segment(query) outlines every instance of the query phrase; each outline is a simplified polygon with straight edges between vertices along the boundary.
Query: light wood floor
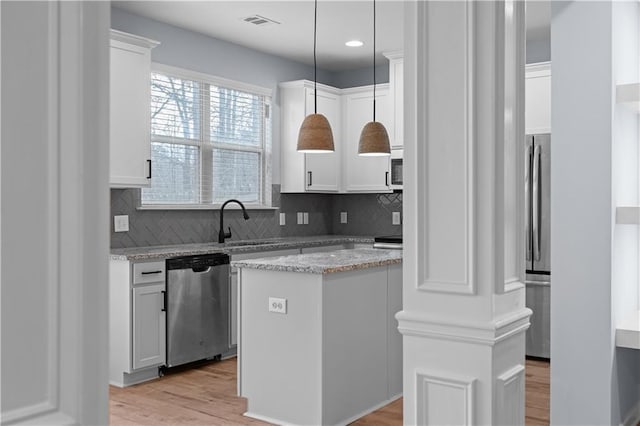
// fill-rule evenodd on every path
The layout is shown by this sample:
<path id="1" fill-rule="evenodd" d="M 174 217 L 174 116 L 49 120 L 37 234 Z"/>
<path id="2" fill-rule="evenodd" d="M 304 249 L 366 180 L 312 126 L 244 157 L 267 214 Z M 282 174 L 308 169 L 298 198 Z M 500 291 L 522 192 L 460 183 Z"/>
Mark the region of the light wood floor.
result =
<path id="1" fill-rule="evenodd" d="M 265 423 L 242 416 L 246 408 L 246 400 L 236 396 L 236 358 L 224 361 L 211 363 L 178 373 L 170 374 L 157 380 L 125 388 L 110 387 L 110 424 L 115 425 L 265 425 Z M 544 361 L 526 360 L 526 425 L 549 425 L 549 363 Z M 400 399 L 360 419 L 352 424 L 363 426 L 402 425 L 402 400 Z"/>

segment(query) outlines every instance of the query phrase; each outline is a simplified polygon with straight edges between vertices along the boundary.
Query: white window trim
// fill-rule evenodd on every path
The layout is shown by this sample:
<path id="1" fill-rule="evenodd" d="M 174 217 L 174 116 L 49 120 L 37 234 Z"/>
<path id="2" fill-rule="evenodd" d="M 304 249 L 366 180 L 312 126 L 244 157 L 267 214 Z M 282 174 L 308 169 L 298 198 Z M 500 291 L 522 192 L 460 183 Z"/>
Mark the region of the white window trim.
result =
<path id="1" fill-rule="evenodd" d="M 173 76 L 185 79 L 202 81 L 210 84 L 252 93 L 272 98 L 273 90 L 259 86 L 215 76 L 194 71 L 158 63 L 152 62 L 151 67 L 151 72 L 166 73 L 170 74 Z"/>
<path id="2" fill-rule="evenodd" d="M 273 90 L 268 88 L 215 76 L 191 70 L 154 62 L 151 62 L 151 73 L 168 74 L 175 77 L 202 82 L 216 86 L 222 86 L 228 88 L 264 96 L 269 98 L 268 107 L 270 116 L 272 112 Z M 262 185 L 260 197 L 263 203 L 252 203 L 242 202 L 247 210 L 275 210 L 279 208 L 272 206 L 272 132 L 270 137 L 266 138 L 263 148 L 259 149 L 247 147 L 230 146 L 233 150 L 251 152 L 262 152 Z M 221 209 L 221 204 L 142 204 L 142 194 L 139 199 L 140 203 L 136 210 L 217 210 Z M 188 145 L 200 146 L 199 143 L 192 143 L 185 139 L 183 144 Z M 217 147 L 225 148 L 225 144 L 216 144 Z M 274 124 L 271 116 L 271 123 L 271 130 Z M 158 137 L 157 141 L 161 143 L 162 137 Z M 234 207 L 228 206 L 227 208 L 234 209 Z"/>

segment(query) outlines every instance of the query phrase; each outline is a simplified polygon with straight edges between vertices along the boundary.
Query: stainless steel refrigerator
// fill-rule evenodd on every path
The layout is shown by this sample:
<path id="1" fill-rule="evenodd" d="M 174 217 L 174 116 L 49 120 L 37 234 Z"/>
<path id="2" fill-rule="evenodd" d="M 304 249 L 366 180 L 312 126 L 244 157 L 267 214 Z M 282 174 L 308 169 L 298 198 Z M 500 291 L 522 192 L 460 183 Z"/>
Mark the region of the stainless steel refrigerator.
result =
<path id="1" fill-rule="evenodd" d="M 525 152 L 525 220 L 526 232 L 525 237 L 526 245 L 525 249 L 526 263 L 526 306 L 532 309 L 531 325 L 527 332 L 526 339 L 526 355 L 545 358 L 550 358 L 550 289 L 551 281 L 550 256 L 550 134 L 526 135 Z"/>

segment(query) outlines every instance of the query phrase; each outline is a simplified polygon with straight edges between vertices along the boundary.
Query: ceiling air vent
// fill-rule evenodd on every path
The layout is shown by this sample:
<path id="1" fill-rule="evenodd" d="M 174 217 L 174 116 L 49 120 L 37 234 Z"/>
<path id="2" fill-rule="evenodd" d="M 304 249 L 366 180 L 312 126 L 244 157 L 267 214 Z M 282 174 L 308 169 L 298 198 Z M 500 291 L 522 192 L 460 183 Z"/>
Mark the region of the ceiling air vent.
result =
<path id="1" fill-rule="evenodd" d="M 242 18 L 243 21 L 249 23 L 259 26 L 266 26 L 274 24 L 280 24 L 280 22 L 278 22 L 272 19 L 267 18 L 263 16 L 259 15 L 254 15 Z"/>

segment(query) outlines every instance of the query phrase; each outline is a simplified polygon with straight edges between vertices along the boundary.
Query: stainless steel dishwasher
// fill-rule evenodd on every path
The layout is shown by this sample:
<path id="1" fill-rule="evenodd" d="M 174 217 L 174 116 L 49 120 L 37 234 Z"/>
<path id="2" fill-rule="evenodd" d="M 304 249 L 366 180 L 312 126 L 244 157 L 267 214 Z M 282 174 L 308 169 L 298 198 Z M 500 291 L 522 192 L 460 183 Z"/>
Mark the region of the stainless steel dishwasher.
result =
<path id="1" fill-rule="evenodd" d="M 173 367 L 195 361 L 213 358 L 229 350 L 229 256 L 221 253 L 180 257 L 167 260 L 167 292 L 166 296 L 167 318 L 167 367 Z"/>

